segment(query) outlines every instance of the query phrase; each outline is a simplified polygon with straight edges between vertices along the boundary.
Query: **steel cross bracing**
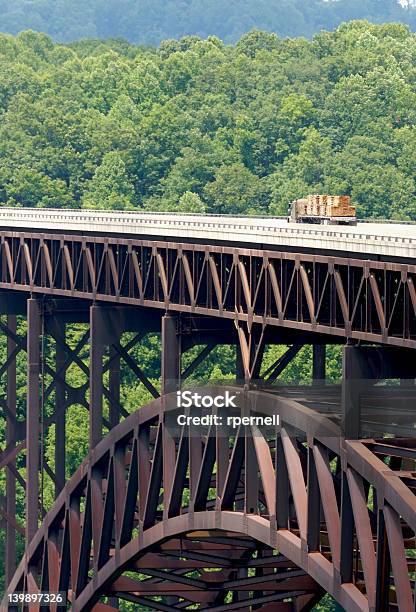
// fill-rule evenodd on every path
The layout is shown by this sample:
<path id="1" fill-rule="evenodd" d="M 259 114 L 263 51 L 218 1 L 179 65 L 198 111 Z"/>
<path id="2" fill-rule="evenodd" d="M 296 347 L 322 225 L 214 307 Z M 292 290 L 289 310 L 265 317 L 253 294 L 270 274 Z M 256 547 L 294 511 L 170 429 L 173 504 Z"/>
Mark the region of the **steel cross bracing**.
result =
<path id="1" fill-rule="evenodd" d="M 73 296 L 227 318 L 312 332 L 412 348 L 416 348 L 416 266 L 385 261 L 235 248 L 223 246 L 172 243 L 129 239 L 11 232 L 1 231 L 0 288 L 27 291 L 49 295 Z"/>
<path id="2" fill-rule="evenodd" d="M 89 310 L 77 310 L 73 302 L 69 304 L 65 301 L 65 309 L 28 299 L 28 335 L 22 311 L 26 301 L 7 293 L 6 303 L 2 300 L 1 309 L 10 313 L 0 324 L 1 333 L 7 338 L 7 358 L 0 368 L 0 378 L 4 395 L 0 397 L 0 413 L 6 422 L 6 441 L 0 455 L 0 469 L 5 470 L 6 480 L 6 496 L 0 503 L 0 510 L 6 532 L 5 569 L 5 581 L 9 582 L 15 570 L 17 534 L 24 536 L 28 542 L 37 530 L 39 519 L 45 515 L 39 474 L 50 479 L 57 497 L 66 482 L 66 435 L 65 431 L 66 413 L 73 405 L 82 406 L 90 416 L 90 430 L 96 437 L 94 443 L 101 438 L 103 427 L 109 430 L 129 414 L 119 401 L 119 376 L 121 364 L 143 382 L 152 396 L 158 398 L 158 392 L 144 374 L 130 353 L 152 326 L 151 320 L 147 319 L 145 332 L 137 316 L 124 312 L 122 323 L 117 312 L 98 315 L 91 308 L 91 319 L 106 326 L 99 335 L 99 342 L 92 342 L 90 328 L 86 325 Z M 26 406 L 17 405 L 16 362 L 25 360 L 28 352 L 28 389 Z M 50 466 L 43 449 L 42 440 L 53 425 L 55 440 L 54 467 Z M 23 493 L 26 506 L 26 524 L 20 524 L 16 516 L 16 498 Z M 88 363 L 88 350 L 93 344 L 101 350 L 100 373 L 97 364 Z M 65 376 L 69 368 L 78 370 L 78 379 L 84 382 L 79 386 L 73 386 Z M 93 380 L 100 385 L 100 394 L 95 403 L 88 398 Z M 45 341 L 50 345 L 51 357 L 44 360 L 41 373 L 42 346 Z M 77 322 L 78 336 L 69 343 L 68 333 L 74 326 Z M 108 416 L 102 415 L 102 405 L 104 401 L 108 404 Z M 122 337 L 125 326 L 134 331 Z M 108 372 L 108 385 L 103 384 L 103 377 Z M 101 411 L 98 418 L 93 419 L 94 410 Z M 26 467 L 26 474 L 22 475 L 21 467 Z M 94 376 L 90 376 L 90 368 L 94 370 Z"/>
<path id="3" fill-rule="evenodd" d="M 1 232 L 0 311 L 5 316 L 0 331 L 7 336 L 7 356 L 0 374 L 8 374 L 0 404 L 7 422 L 7 439 L 0 458 L 0 469 L 7 469 L 6 496 L 1 511 L 6 532 L 6 578 L 13 576 L 16 556 L 16 532 L 26 537 L 26 554 L 9 587 L 32 591 L 63 588 L 76 609 L 112 610 L 123 598 L 156 610 L 185 609 L 189 604 L 216 609 L 308 610 L 327 590 L 348 610 L 413 610 L 414 566 L 409 554 L 415 550 L 415 442 L 411 412 L 407 407 L 389 423 L 372 409 L 375 402 L 392 412 L 374 392 L 369 404 L 362 403 L 363 379 L 416 378 L 413 351 L 416 345 L 416 266 L 396 263 L 246 249 L 96 237 Z M 218 344 L 236 344 L 235 375 L 247 390 L 253 384 L 273 383 L 307 343 L 313 344 L 313 386 L 306 393 L 312 409 L 297 402 L 293 392 L 257 394 L 265 410 L 284 414 L 284 435 L 267 436 L 247 429 L 226 438 L 215 432 L 195 438 L 185 429 L 176 441 L 165 428 L 162 409 L 166 396 L 197 371 Z M 161 398 L 129 418 L 120 396 L 120 377 L 128 370 L 156 398 L 160 392 L 133 357 L 132 349 L 150 332 L 161 333 Z M 89 411 L 89 459 L 66 486 L 65 421 L 69 406 L 79 404 Z M 346 343 L 343 362 L 343 384 L 334 413 L 318 414 L 327 399 L 316 400 L 317 384 L 325 380 L 325 343 Z M 27 401 L 16 409 L 16 358 L 22 362 L 27 352 Z M 41 478 L 51 478 L 58 500 L 44 520 Z M 53 423 L 57 448 L 53 470 L 44 457 L 42 439 Z M 265 347 L 285 343 L 289 348 L 268 368 L 261 369 Z M 353 441 L 369 430 L 402 437 L 388 440 Z M 25 491 L 25 525 L 15 519 L 19 487 Z M 83 374 L 83 385 L 74 389 L 66 372 L 75 366 Z M 67 337 L 73 323 L 84 328 L 76 343 Z M 195 344 L 201 347 L 182 368 L 182 355 Z M 315 427 L 326 423 L 326 435 Z"/>
<path id="4" fill-rule="evenodd" d="M 334 422 L 291 400 L 265 392 L 248 391 L 244 411 L 258 405 L 265 415 L 279 409 L 283 428 L 275 435 L 266 435 L 258 428 L 227 433 L 213 426 L 201 437 L 194 438 L 186 425 L 174 443 L 164 420 L 164 398 L 157 399 L 120 423 L 69 481 L 29 546 L 11 585 L 12 590 L 35 592 L 49 590 L 67 592 L 73 610 L 116 610 L 116 606 L 105 603 L 106 596 L 133 602 L 140 608 L 173 611 L 196 603 L 199 609 L 227 610 L 274 603 L 270 610 L 305 610 L 327 590 L 348 610 L 414 609 L 414 560 L 407 557 L 407 550 L 415 547 L 416 514 L 414 501 L 415 475 L 405 467 L 416 458 L 415 440 L 390 440 L 344 441 Z M 158 599 L 161 595 L 168 597 L 169 604 Z"/>

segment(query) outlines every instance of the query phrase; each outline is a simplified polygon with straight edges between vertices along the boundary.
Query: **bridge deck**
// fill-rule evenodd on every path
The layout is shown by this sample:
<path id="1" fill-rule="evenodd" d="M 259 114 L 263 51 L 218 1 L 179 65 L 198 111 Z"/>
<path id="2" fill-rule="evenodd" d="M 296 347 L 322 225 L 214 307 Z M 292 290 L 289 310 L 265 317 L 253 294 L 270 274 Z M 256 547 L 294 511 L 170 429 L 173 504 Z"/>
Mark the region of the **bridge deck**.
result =
<path id="1" fill-rule="evenodd" d="M 224 243 L 266 246 L 270 248 L 306 251 L 324 251 L 351 254 L 371 255 L 384 258 L 416 259 L 416 225 L 393 223 L 360 223 L 356 226 L 332 226 L 288 223 L 285 218 L 265 217 L 240 217 L 213 215 L 201 215 L 164 213 L 108 212 L 55 209 L 0 208 L 0 227 L 7 230 L 16 229 L 28 231 L 45 232 L 49 231 L 70 233 L 118 235 L 162 239 L 167 238 L 178 242 L 191 241 L 220 244 Z"/>

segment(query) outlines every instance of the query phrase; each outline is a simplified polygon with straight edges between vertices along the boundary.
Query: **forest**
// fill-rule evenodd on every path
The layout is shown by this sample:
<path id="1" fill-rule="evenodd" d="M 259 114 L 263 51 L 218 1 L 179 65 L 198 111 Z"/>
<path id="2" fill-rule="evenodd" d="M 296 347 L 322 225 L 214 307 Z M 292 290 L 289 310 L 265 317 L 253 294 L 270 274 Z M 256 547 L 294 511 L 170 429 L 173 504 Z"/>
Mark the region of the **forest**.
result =
<path id="1" fill-rule="evenodd" d="M 137 46 L 121 40 L 85 40 L 62 45 L 46 35 L 27 30 L 16 36 L 0 34 L 0 204 L 6 206 L 160 210 L 246 214 L 285 214 L 289 200 L 313 192 L 350 193 L 361 217 L 416 220 L 416 35 L 404 24 L 375 25 L 363 20 L 341 24 L 337 29 L 307 38 L 282 38 L 275 34 L 253 29 L 232 45 L 216 37 L 186 36 L 178 40 L 166 40 L 157 47 Z M 67 416 L 67 474 L 68 478 L 88 453 L 88 414 L 83 406 L 71 406 Z M 200 381 L 232 379 L 235 362 L 235 348 L 222 346 L 195 375 Z M 160 342 L 156 334 L 145 338 L 134 356 L 155 386 L 159 385 Z M 122 402 L 129 411 L 139 408 L 150 396 L 132 374 L 122 376 Z M 311 347 L 305 347 L 285 374 L 285 382 L 308 382 L 311 377 Z M 340 375 L 340 350 L 335 346 L 328 351 L 328 377 L 335 381 Z M 23 416 L 26 380 L 23 355 L 18 368 L 19 414 Z M 53 469 L 54 455 L 54 426 L 44 433 L 45 458 Z M 45 509 L 53 503 L 53 483 L 47 474 L 41 484 Z M 85 383 L 81 369 L 73 367 L 66 374 L 75 388 Z M 271 364 L 285 347 L 267 348 L 264 368 Z M 70 330 L 70 343 L 74 348 L 85 329 L 78 327 Z M 17 519 L 23 523 L 23 490 L 19 486 Z M 4 448 L 5 420 L 0 415 L 0 447 Z M 0 335 L 0 360 L 5 363 L 5 337 Z M 46 348 L 46 360 L 54 361 L 54 345 Z M 17 461 L 18 471 L 24 475 L 24 453 Z M 4 469 L 0 474 L 0 495 L 4 492 Z M 19 335 L 25 334 L 25 321 L 19 321 Z M 0 529 L 0 569 L 4 549 Z M 88 346 L 81 357 L 88 364 Z"/>
<path id="2" fill-rule="evenodd" d="M 204 0 L 0 0 L 0 31 L 16 34 L 28 28 L 50 34 L 56 41 L 65 42 L 87 37 L 105 38 L 110 37 L 122 37 L 136 44 L 145 45 L 156 45 L 166 38 L 179 38 L 186 35 L 198 35 L 204 38 L 214 34 L 228 43 L 235 43 L 244 33 L 253 28 L 276 32 L 281 36 L 310 36 L 322 29 L 332 30 L 343 21 L 355 19 L 367 19 L 376 23 L 395 21 L 406 23 L 416 30 L 416 11 L 412 0 L 321 0 Z"/>
<path id="3" fill-rule="evenodd" d="M 322 32 L 309 40 L 302 38 L 281 39 L 275 34 L 254 30 L 243 36 L 235 45 L 227 45 L 214 36 L 203 40 L 195 36 L 165 41 L 157 48 L 141 48 L 119 40 L 73 42 L 69 45 L 57 44 L 44 34 L 27 31 L 15 37 L 0 34 L 0 204 L 10 206 L 30 206 L 193 211 L 244 214 L 285 214 L 289 200 L 312 192 L 349 193 L 358 208 L 358 217 L 415 220 L 416 140 L 416 36 L 403 24 L 373 25 L 365 21 L 347 22 L 332 32 Z"/>

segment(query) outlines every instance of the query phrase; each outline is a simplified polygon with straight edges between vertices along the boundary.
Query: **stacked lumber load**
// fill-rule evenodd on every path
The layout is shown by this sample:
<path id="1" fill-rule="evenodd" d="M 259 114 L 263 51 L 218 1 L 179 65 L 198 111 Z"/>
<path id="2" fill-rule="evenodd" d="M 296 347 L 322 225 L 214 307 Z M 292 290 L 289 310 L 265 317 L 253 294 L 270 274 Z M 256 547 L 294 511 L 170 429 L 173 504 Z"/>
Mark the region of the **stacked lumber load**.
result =
<path id="1" fill-rule="evenodd" d="M 309 216 L 324 217 L 354 217 L 356 213 L 355 207 L 351 205 L 351 201 L 350 196 L 330 195 L 308 195 L 306 202 L 306 213 L 301 213 L 298 207 L 299 215 L 305 214 Z M 305 200 L 301 200 L 297 202 L 302 202 Z"/>
<path id="2" fill-rule="evenodd" d="M 303 198 L 295 201 L 296 212 L 297 216 L 303 216 L 307 215 L 308 205 L 308 200 L 307 198 Z"/>

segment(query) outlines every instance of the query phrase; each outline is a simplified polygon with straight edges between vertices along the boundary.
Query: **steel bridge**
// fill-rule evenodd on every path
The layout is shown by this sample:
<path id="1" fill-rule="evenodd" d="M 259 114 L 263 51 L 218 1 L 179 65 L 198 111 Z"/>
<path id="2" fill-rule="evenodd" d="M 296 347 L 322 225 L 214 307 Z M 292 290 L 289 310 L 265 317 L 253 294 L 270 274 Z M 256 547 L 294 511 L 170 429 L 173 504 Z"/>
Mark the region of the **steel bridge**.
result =
<path id="1" fill-rule="evenodd" d="M 0 327 L 4 341 L 0 374 L 4 383 L 0 406 L 6 429 L 0 459 L 5 486 L 0 508 L 4 538 L 6 592 L 65 592 L 72 610 L 113 611 L 130 602 L 136 610 L 310 610 L 328 592 L 347 610 L 415 610 L 416 440 L 415 430 L 416 326 L 416 237 L 412 226 L 361 225 L 356 228 L 297 227 L 280 220 L 211 217 L 12 210 L 0 209 Z M 167 409 L 177 390 L 204 368 L 204 362 L 221 344 L 235 347 L 235 379 L 211 391 L 241 394 L 240 415 L 280 415 L 280 426 L 272 430 L 249 424 L 236 428 L 184 425 L 174 435 L 167 423 Z M 83 406 L 89 422 L 89 446 L 85 460 L 74 474 L 68 474 L 68 417 L 72 406 Z M 279 384 L 279 377 L 305 345 L 312 345 L 312 384 L 294 387 Z M 160 388 L 135 357 L 145 336 L 160 333 Z M 152 400 L 130 415 L 120 389 L 123 377 L 141 381 Z M 337 385 L 326 380 L 326 346 L 335 344 L 342 346 L 342 379 Z M 273 344 L 286 346 L 275 362 L 265 368 L 264 355 Z M 45 512 L 44 478 L 53 482 L 55 501 Z M 45 455 L 45 436 L 54 435 L 55 457 Z M 74 386 L 74 369 L 81 374 L 82 386 Z M 26 385 L 26 402 L 21 402 L 21 388 Z M 2 610 L 13 609 L 4 597 Z"/>

